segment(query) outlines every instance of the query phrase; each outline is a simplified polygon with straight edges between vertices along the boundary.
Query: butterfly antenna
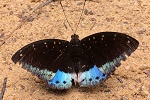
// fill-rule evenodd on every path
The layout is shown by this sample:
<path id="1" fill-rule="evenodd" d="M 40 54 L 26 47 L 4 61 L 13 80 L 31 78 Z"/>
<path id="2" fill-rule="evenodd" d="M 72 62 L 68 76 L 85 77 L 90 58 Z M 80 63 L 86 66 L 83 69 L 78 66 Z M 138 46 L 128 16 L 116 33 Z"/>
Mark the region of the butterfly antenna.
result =
<path id="1" fill-rule="evenodd" d="M 69 24 L 70 27 L 74 34 L 75 34 L 80 23 L 82 15 L 83 15 L 84 7 L 85 9 L 86 0 L 84 0 L 84 4 L 82 9 L 83 9 L 80 16 L 79 20 L 75 29 L 75 32 L 73 29 L 70 24 L 66 15 L 65 11 L 61 2 L 61 0 L 60 0 L 60 4 L 62 8 L 63 12 L 68 24 Z"/>
<path id="2" fill-rule="evenodd" d="M 82 9 L 83 9 L 80 16 L 79 20 L 76 27 L 75 32 L 76 33 L 78 27 L 81 21 L 81 17 L 83 16 L 84 8 L 85 10 L 85 5 L 87 0 L 84 0 L 84 4 Z"/>
<path id="3" fill-rule="evenodd" d="M 71 26 L 66 15 L 65 11 L 61 2 L 61 0 L 60 0 L 60 4 L 62 8 L 64 16 L 65 16 L 66 20 L 74 34 L 75 34 L 75 32 Z"/>

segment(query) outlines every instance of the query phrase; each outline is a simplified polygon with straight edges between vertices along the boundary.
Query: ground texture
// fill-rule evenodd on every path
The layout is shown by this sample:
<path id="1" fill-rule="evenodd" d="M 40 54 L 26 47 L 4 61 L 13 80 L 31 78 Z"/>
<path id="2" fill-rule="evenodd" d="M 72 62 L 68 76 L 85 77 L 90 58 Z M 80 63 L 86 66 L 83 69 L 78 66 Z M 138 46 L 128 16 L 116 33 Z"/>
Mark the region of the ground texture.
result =
<path id="1" fill-rule="evenodd" d="M 4 100 L 56 100 L 122 100 L 150 100 L 150 1 L 148 0 L 94 0 L 92 1 L 87 1 L 86 4 L 84 13 L 81 19 L 81 22 L 76 33 L 80 36 L 80 40 L 81 39 L 89 35 L 97 32 L 110 31 L 120 32 L 125 33 L 137 39 L 140 43 L 138 49 L 124 62 L 122 64 L 109 79 L 105 81 L 104 85 L 86 89 L 82 89 L 78 87 L 74 87 L 67 91 L 56 91 L 46 88 L 46 84 L 35 76 L 23 69 L 19 66 L 14 64 L 11 60 L 11 56 L 18 50 L 22 47 L 31 42 L 43 39 L 50 38 L 64 39 L 69 41 L 70 37 L 73 33 L 71 29 L 66 21 L 61 8 L 59 1 L 46 6 L 39 10 L 35 14 L 31 14 L 31 16 L 27 23 L 23 24 L 21 28 L 16 30 L 14 34 L 10 37 L 0 49 L 0 88 L 2 88 L 3 79 L 8 76 L 7 86 L 6 91 L 4 96 Z M 34 8 L 45 0 L 0 0 L 0 42 L 8 36 L 19 24 L 24 19 L 31 13 Z M 83 4 L 83 0 L 79 0 L 73 1 L 66 0 L 62 2 L 64 6 L 65 11 L 69 21 L 74 30 L 79 19 Z"/>

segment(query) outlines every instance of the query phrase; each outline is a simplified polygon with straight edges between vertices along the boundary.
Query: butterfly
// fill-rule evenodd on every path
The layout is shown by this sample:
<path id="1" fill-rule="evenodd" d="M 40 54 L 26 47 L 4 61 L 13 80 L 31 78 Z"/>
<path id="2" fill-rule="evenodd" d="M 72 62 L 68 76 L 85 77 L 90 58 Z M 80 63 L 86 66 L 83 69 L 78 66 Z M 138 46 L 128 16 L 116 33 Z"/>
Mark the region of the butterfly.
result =
<path id="1" fill-rule="evenodd" d="M 73 85 L 77 85 L 77 84 L 81 87 L 88 87 L 96 85 L 100 83 L 111 75 L 115 70 L 121 63 L 122 60 L 126 60 L 127 56 L 130 56 L 132 52 L 136 50 L 139 44 L 139 42 L 135 39 L 123 33 L 113 32 L 101 32 L 86 37 L 81 40 L 79 40 L 79 36 L 75 34 L 72 35 L 70 41 L 55 39 L 46 39 L 37 41 L 27 45 L 22 48 L 15 53 L 12 57 L 12 61 L 15 63 L 19 62 L 19 64 L 22 64 L 22 67 L 38 77 L 43 80 L 47 82 L 49 87 L 53 89 L 59 89 L 59 90 L 72 88 L 70 87 Z"/>

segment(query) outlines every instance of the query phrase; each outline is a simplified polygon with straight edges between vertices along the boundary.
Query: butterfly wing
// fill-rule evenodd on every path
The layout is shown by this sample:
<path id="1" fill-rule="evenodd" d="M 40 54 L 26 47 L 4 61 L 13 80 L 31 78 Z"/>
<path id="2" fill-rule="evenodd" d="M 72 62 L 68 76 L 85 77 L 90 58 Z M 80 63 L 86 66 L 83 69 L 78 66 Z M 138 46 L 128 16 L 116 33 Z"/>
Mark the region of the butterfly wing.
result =
<path id="1" fill-rule="evenodd" d="M 125 60 L 126 58 L 126 56 L 130 56 L 132 52 L 136 50 L 139 44 L 139 42 L 133 38 L 127 35 L 122 33 L 112 32 L 99 32 L 101 33 L 97 33 L 84 38 L 81 40 L 81 44 L 83 48 L 83 49 L 91 58 L 91 59 L 95 65 L 103 74 L 108 74 L 112 73 L 115 69 L 117 67 L 120 65 L 121 60 Z"/>
<path id="2" fill-rule="evenodd" d="M 66 63 L 66 60 L 68 60 L 67 55 L 68 50 L 68 46 L 69 42 L 67 41 L 55 39 L 44 39 L 46 40 L 42 40 L 31 43 L 22 48 L 18 51 L 12 56 L 12 61 L 15 63 L 20 62 L 18 63 L 23 65 L 21 66 L 26 69 L 32 73 L 32 74 L 36 75 L 41 79 L 47 81 L 47 82 L 51 88 L 64 89 L 70 88 L 72 84 L 71 81 L 71 75 L 69 69 L 66 69 L 67 65 L 68 67 L 70 63 Z"/>

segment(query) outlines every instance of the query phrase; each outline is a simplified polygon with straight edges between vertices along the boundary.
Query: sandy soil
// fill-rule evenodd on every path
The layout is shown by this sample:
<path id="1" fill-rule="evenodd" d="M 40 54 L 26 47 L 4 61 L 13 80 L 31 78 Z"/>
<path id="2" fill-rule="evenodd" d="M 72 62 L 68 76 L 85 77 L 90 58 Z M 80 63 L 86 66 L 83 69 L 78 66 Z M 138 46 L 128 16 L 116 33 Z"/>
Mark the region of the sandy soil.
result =
<path id="1" fill-rule="evenodd" d="M 103 86 L 99 86 L 87 89 L 82 89 L 78 87 L 73 87 L 67 91 L 60 91 L 48 90 L 45 83 L 34 76 L 11 61 L 11 56 L 19 49 L 27 44 L 37 40 L 48 38 L 54 38 L 61 39 L 70 40 L 70 37 L 73 33 L 66 21 L 61 8 L 60 4 L 56 2 L 43 8 L 34 14 L 33 14 L 28 23 L 24 24 L 20 29 L 16 30 L 12 37 L 8 39 L 4 45 L 0 49 L 0 88 L 2 88 L 2 83 L 4 78 L 8 76 L 7 88 L 4 96 L 4 100 L 49 100 L 53 99 L 66 100 L 111 100 L 150 100 L 150 1 L 148 0 L 95 0 L 92 2 L 87 1 L 86 5 L 82 20 L 78 28 L 77 33 L 81 39 L 89 35 L 97 32 L 108 31 L 113 31 L 125 33 L 137 39 L 140 43 L 138 49 L 115 71 L 115 75 L 111 75 L 111 77 L 105 82 Z M 31 10 L 45 0 L 0 0 L 0 42 L 10 34 L 19 24 L 25 17 L 30 15 Z M 78 0 L 74 1 L 65 0 L 63 3 L 68 19 L 74 30 L 79 19 L 81 10 L 83 5 L 82 2 L 84 0 Z M 121 81 L 117 80 L 118 77 Z"/>

